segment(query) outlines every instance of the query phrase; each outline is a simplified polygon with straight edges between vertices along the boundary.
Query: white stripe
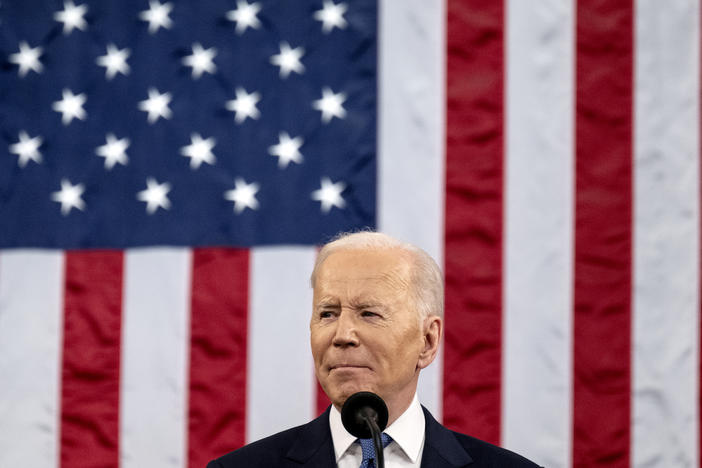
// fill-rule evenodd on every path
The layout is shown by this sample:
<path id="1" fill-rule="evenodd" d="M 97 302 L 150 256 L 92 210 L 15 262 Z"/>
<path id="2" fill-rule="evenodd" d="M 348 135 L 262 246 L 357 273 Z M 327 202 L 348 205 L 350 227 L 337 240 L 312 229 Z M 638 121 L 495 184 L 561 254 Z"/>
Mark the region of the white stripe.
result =
<path id="1" fill-rule="evenodd" d="M 246 441 L 250 442 L 288 428 L 308 422 L 315 414 L 316 391 L 309 336 L 309 320 L 312 308 L 312 291 L 308 280 L 316 257 L 316 249 L 312 247 L 271 247 L 253 249 L 251 253 L 250 274 L 250 298 L 248 350 Z"/>
<path id="2" fill-rule="evenodd" d="M 380 2 L 379 91 L 378 184 L 378 229 L 423 248 L 442 265 L 443 261 L 444 125 L 444 93 L 445 3 L 419 0 L 399 1 L 385 0 Z M 442 403 L 441 386 L 442 360 L 440 356 L 434 363 L 422 372 L 418 391 L 421 402 L 440 420 Z"/>
<path id="3" fill-rule="evenodd" d="M 647 0 L 636 3 L 635 188 L 634 252 L 633 401 L 632 461 L 635 467 L 686 467 L 699 465 L 699 416 L 698 393 L 699 371 L 699 236 L 699 176 L 699 104 L 700 11 L 698 2 L 693 0 L 673 0 L 666 2 Z"/>
<path id="4" fill-rule="evenodd" d="M 18 466 L 40 468 L 58 466 L 59 442 L 61 345 L 62 340 L 64 264 L 63 254 L 44 251 L 15 250 L 3 252 L 0 258 L 0 467 Z"/>
<path id="5" fill-rule="evenodd" d="M 185 450 L 187 437 L 187 391 L 191 263 L 191 252 L 186 249 L 159 248 L 127 251 L 125 261 L 121 372 L 120 419 L 120 459 L 122 468 L 152 466 L 187 467 Z"/>
<path id="6" fill-rule="evenodd" d="M 507 88 L 506 117 L 505 221 L 502 443 L 545 467 L 570 467 L 571 425 L 571 335 L 573 204 L 574 176 L 573 123 L 574 3 L 548 0 L 533 2 L 510 0 L 507 7 L 506 46 Z"/>

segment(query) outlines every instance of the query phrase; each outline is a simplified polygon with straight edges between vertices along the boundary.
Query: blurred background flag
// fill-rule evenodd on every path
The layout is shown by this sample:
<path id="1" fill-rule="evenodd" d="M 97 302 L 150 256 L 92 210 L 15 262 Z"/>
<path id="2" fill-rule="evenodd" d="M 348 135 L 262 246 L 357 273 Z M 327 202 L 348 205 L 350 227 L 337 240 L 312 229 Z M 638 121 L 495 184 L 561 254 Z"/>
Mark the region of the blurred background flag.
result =
<path id="1" fill-rule="evenodd" d="M 316 385 L 308 347 L 309 276 L 318 245 L 340 231 L 373 227 L 422 246 L 444 266 L 446 281 L 446 338 L 441 357 L 421 375 L 419 398 L 447 427 L 504 445 L 548 467 L 688 467 L 700 465 L 699 136 L 700 0 L 522 1 L 450 0 L 168 1 L 152 0 L 100 1 L 25 0 L 0 2 L 0 461 L 0 466 L 73 467 L 203 467 L 210 459 L 276 431 L 308 421 L 329 404 Z"/>

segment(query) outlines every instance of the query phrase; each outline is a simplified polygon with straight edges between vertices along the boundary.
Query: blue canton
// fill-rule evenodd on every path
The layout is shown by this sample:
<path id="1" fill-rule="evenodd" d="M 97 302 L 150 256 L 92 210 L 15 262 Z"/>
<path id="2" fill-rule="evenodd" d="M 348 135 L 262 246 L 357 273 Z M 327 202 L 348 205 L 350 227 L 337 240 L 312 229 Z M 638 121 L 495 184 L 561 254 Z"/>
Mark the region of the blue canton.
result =
<path id="1" fill-rule="evenodd" d="M 0 137 L 0 248 L 119 248 L 160 245 L 189 246 L 249 246 L 277 244 L 317 245 L 339 231 L 376 226 L 377 2 L 370 0 L 251 1 L 217 0 L 179 1 L 142 0 L 60 1 L 21 0 L 0 3 Z"/>

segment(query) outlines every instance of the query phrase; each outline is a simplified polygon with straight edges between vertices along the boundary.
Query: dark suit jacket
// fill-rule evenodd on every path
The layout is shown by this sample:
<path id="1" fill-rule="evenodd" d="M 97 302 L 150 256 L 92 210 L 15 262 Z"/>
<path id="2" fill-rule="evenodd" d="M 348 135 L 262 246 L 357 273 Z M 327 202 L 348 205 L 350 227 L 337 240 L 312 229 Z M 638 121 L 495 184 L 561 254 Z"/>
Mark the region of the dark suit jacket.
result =
<path id="1" fill-rule="evenodd" d="M 306 424 L 279 433 L 252 443 L 210 462 L 206 468 L 278 467 L 283 468 L 335 468 L 335 456 L 329 423 L 329 408 L 321 416 Z M 426 423 L 426 432 L 421 468 L 446 467 L 492 468 L 538 468 L 535 464 L 512 452 L 465 435 L 451 431 L 439 424 L 427 410 L 423 407 Z"/>

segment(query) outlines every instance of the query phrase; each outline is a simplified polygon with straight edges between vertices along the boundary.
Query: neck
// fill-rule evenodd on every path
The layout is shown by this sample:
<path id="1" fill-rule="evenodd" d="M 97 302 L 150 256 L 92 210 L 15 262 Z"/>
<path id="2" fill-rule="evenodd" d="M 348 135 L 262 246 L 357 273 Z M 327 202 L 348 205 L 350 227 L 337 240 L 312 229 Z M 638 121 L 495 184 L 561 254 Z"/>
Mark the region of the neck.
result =
<path id="1" fill-rule="evenodd" d="M 387 426 L 391 425 L 396 420 L 405 412 L 412 402 L 416 393 L 418 379 L 415 378 L 414 382 L 390 397 L 386 395 L 379 395 L 385 403 L 388 409 L 388 421 Z M 333 403 L 334 407 L 341 413 L 343 402 L 339 403 Z"/>
<path id="2" fill-rule="evenodd" d="M 385 400 L 388 410 L 389 416 L 387 425 L 389 426 L 395 421 L 408 409 L 414 398 L 416 391 L 416 383 L 415 385 L 396 395 L 390 400 Z"/>

